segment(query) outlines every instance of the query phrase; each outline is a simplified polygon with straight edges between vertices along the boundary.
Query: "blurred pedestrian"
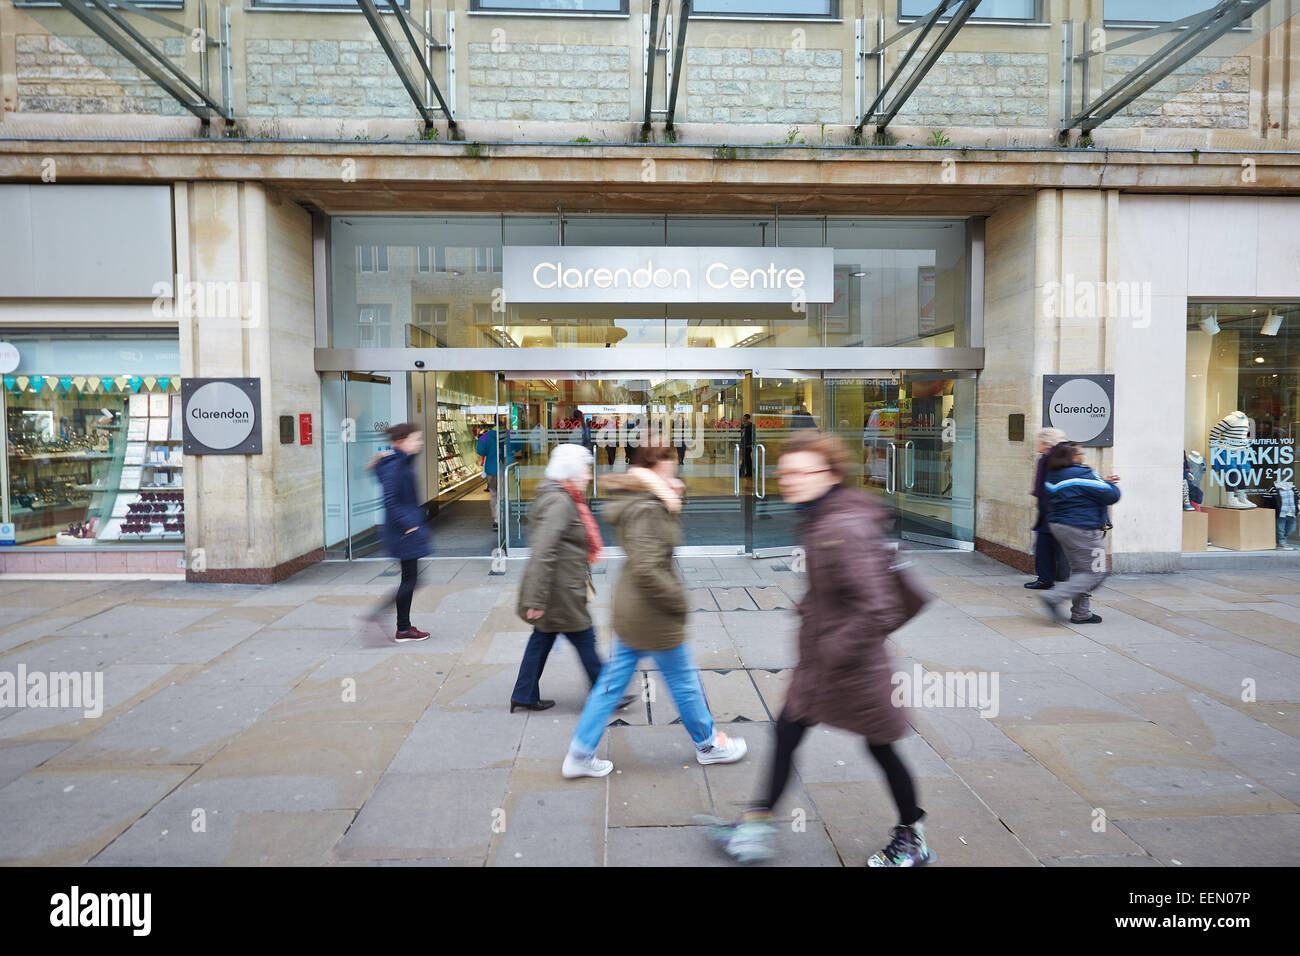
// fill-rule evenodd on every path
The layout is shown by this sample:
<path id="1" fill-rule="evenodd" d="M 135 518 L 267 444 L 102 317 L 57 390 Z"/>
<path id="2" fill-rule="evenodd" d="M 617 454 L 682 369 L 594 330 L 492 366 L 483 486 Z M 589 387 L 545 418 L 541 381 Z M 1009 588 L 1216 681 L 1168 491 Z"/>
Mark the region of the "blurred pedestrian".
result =
<path id="1" fill-rule="evenodd" d="M 608 497 L 602 514 L 618 531 L 627 560 L 615 587 L 613 603 L 614 636 L 608 660 L 586 702 L 562 769 L 563 777 L 603 777 L 613 770 L 612 762 L 595 757 L 608 720 L 644 656 L 653 658 L 697 751 L 696 758 L 700 764 L 729 763 L 742 759 L 747 751 L 745 741 L 716 730 L 705 700 L 699 673 L 685 639 L 686 589 L 673 564 L 673 550 L 681 541 L 680 518 L 684 485 L 675 476 L 677 455 L 671 446 L 634 446 L 629 471 L 606 478 L 602 484 Z"/>
<path id="2" fill-rule="evenodd" d="M 1084 449 L 1069 441 L 1056 444 L 1048 457 L 1045 489 L 1049 496 L 1049 529 L 1064 550 L 1071 572 L 1070 579 L 1039 595 L 1049 614 L 1062 624 L 1066 620 L 1062 605 L 1068 600 L 1071 604 L 1070 624 L 1099 624 L 1103 619 L 1091 611 L 1090 596 L 1108 576 L 1105 551 L 1104 534 L 1110 527 L 1108 506 L 1120 500 L 1119 476 L 1113 475 L 1103 479 L 1084 464 Z"/>
<path id="3" fill-rule="evenodd" d="M 392 447 L 390 451 L 372 460 L 369 464 L 381 485 L 385 512 L 382 534 L 389 555 L 400 562 L 401 576 L 395 599 L 397 621 L 394 640 L 399 643 L 426 640 L 430 635 L 411 625 L 410 610 L 417 581 L 419 559 L 428 555 L 431 550 L 424 509 L 417 491 L 414 469 L 415 458 L 423 448 L 423 434 L 414 424 L 402 423 L 390 427 L 387 431 Z"/>
<path id="4" fill-rule="evenodd" d="M 776 469 L 782 495 L 804 514 L 798 537 L 806 559 L 807 590 L 800 604 L 799 656 L 776 727 L 775 754 L 762 800 L 735 823 L 712 828 L 712 835 L 732 857 L 747 863 L 774 856 L 772 812 L 786 788 L 795 750 L 809 729 L 821 722 L 861 735 L 871 755 L 883 771 L 900 819 L 887 845 L 867 860 L 867 866 L 894 867 L 921 866 L 937 859 L 925 840 L 914 780 L 893 746 L 910 732 L 906 710 L 892 702 L 894 664 L 884 639 L 910 615 L 891 567 L 895 554 L 879 534 L 886 517 L 875 503 L 860 492 L 843 486 L 852 473 L 848 448 L 833 435 L 811 430 L 795 433 L 784 446 Z"/>
<path id="5" fill-rule="evenodd" d="M 498 419 L 494 419 L 493 425 L 479 435 L 476 445 L 476 453 L 484 459 L 483 472 L 488 489 L 493 531 L 498 530 L 498 484 L 501 456 L 501 445 L 497 428 Z"/>
<path id="6" fill-rule="evenodd" d="M 791 424 L 791 428 L 795 430 L 817 429 L 816 421 L 810 413 L 805 403 L 801 402 L 792 418 Z"/>
<path id="7" fill-rule="evenodd" d="M 1063 554 L 1048 526 L 1048 496 L 1044 488 L 1048 455 L 1055 445 L 1067 439 L 1063 430 L 1048 427 L 1040 429 L 1035 437 L 1036 449 L 1038 456 L 1033 487 L 1030 493 L 1036 498 L 1037 506 L 1036 520 L 1033 529 L 1035 533 L 1035 564 L 1036 580 L 1025 584 L 1027 589 L 1042 590 L 1050 589 L 1058 579 L 1063 580 L 1068 577 L 1068 573 L 1060 574 L 1068 568 Z"/>
<path id="8" fill-rule="evenodd" d="M 538 711 L 553 707 L 556 701 L 540 698 L 539 680 L 556 638 L 561 632 L 574 645 L 593 688 L 601 672 L 601 663 L 595 647 L 595 634 L 588 607 L 592 589 L 590 567 L 599 559 L 603 545 L 596 521 L 584 497 L 592 472 L 593 454 L 578 443 L 559 444 L 551 453 L 543 481 L 538 486 L 529 513 L 530 556 L 520 587 L 516 613 L 533 627 L 524 653 L 509 706 L 512 714 L 517 708 Z M 630 704 L 636 697 L 627 695 L 619 706 Z"/>

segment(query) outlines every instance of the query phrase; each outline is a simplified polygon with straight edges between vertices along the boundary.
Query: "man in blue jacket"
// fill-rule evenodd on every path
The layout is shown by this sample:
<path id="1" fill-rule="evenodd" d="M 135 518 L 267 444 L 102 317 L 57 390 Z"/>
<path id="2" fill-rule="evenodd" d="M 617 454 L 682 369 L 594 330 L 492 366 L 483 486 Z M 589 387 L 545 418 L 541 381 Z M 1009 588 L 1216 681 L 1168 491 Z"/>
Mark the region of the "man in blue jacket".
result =
<path id="1" fill-rule="evenodd" d="M 1108 506 L 1119 501 L 1118 476 L 1100 477 L 1083 463 L 1084 449 L 1072 442 L 1061 442 L 1052 449 L 1047 461 L 1044 488 L 1049 498 L 1049 529 L 1065 552 L 1071 571 L 1070 580 L 1058 583 L 1040 595 L 1051 616 L 1064 624 L 1063 605 L 1067 600 L 1071 602 L 1070 622 L 1076 624 L 1098 624 L 1103 619 L 1091 611 L 1090 595 L 1108 576 L 1104 540 L 1105 529 L 1109 528 Z"/>
<path id="2" fill-rule="evenodd" d="M 494 424 L 479 435 L 476 446 L 476 454 L 484 458 L 483 472 L 486 479 L 492 518 L 492 527 L 494 531 L 498 530 L 498 479 L 501 455 L 500 441 L 496 424 Z"/>

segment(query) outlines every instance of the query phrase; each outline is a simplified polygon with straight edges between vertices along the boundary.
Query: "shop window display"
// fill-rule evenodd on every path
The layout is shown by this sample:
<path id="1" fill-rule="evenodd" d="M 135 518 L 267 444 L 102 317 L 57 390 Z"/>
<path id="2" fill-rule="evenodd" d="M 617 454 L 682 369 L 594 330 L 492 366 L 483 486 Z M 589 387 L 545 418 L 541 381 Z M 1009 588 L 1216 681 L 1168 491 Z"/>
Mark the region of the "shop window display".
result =
<path id="1" fill-rule="evenodd" d="M 1300 305 L 1293 303 L 1200 303 L 1189 306 L 1182 508 L 1187 512 L 1209 510 L 1208 546 L 1240 551 L 1300 550 L 1296 532 L 1296 421 L 1300 414 Z"/>
<path id="2" fill-rule="evenodd" d="M 6 465 L 5 511 L 14 528 L 14 545 L 93 546 L 99 544 L 182 542 L 184 537 L 183 467 L 181 450 L 179 378 L 169 376 L 16 374 L 3 377 Z"/>

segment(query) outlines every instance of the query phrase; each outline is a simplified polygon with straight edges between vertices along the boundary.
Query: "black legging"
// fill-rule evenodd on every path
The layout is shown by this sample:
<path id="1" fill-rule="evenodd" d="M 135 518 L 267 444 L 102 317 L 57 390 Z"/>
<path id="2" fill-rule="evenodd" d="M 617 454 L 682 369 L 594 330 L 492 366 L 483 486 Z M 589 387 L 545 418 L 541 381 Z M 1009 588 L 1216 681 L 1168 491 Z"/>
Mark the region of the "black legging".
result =
<path id="1" fill-rule="evenodd" d="M 412 559 L 401 560 L 401 578 L 396 597 L 397 627 L 398 631 L 405 631 L 411 629 L 410 610 L 417 580 L 418 568 L 418 559 Z"/>
<path id="2" fill-rule="evenodd" d="M 911 825 L 923 819 L 924 811 L 916 805 L 916 794 L 912 777 L 890 744 L 868 744 L 867 749 L 885 773 L 886 779 L 898 811 L 900 824 Z M 767 796 L 760 808 L 770 810 L 775 807 L 786 787 L 792 764 L 793 754 L 808 729 L 807 725 L 794 721 L 782 713 L 778 718 L 776 726 L 777 746 L 771 769 Z"/>

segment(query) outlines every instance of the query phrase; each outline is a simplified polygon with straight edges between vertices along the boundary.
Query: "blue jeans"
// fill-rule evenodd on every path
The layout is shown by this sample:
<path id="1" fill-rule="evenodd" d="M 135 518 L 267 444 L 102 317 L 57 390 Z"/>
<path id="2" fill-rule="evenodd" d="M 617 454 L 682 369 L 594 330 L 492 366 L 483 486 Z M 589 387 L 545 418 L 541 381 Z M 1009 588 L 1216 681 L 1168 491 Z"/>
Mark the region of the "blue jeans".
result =
<path id="1" fill-rule="evenodd" d="M 1283 547 L 1287 538 L 1297 530 L 1297 519 L 1296 515 L 1284 516 L 1279 515 L 1276 519 L 1276 543 L 1279 548 Z"/>
<path id="2" fill-rule="evenodd" d="M 683 724 L 698 749 L 703 749 L 712 743 L 714 736 L 714 724 L 704 696 L 698 672 L 688 646 L 685 642 L 673 649 L 664 651 L 644 651 L 626 646 L 616 637 L 612 643 L 610 656 L 585 704 L 569 750 L 575 756 L 586 758 L 594 757 L 609 720 L 632 678 L 641 659 L 648 655 L 656 662 L 680 715 Z"/>
<path id="3" fill-rule="evenodd" d="M 539 680 L 558 633 L 539 632 L 535 627 L 531 634 L 524 653 L 511 699 L 515 703 L 535 705 L 540 697 Z M 595 636 L 593 627 L 566 635 L 577 650 L 590 683 L 594 686 L 601 671 L 601 663 L 595 648 Z"/>

